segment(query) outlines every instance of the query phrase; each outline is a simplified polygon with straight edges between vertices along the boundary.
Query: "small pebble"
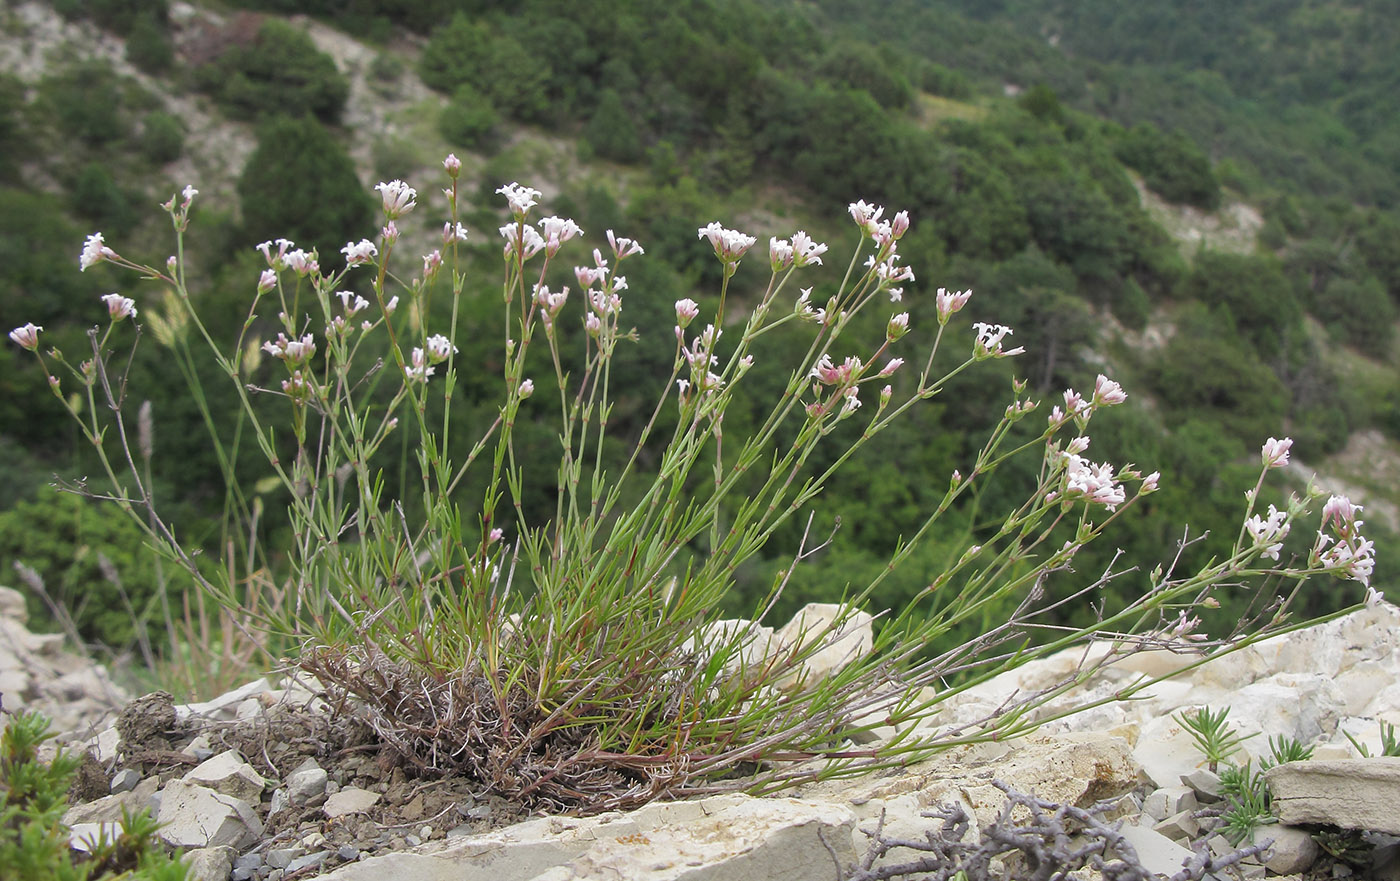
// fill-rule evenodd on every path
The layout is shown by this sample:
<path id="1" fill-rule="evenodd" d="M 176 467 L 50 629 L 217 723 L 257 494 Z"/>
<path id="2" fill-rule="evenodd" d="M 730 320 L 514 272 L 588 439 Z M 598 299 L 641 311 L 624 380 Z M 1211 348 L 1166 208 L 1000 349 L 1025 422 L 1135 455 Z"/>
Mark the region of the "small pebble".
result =
<path id="1" fill-rule="evenodd" d="M 422 840 L 416 835 L 410 834 L 405 837 L 405 840 L 410 847 L 416 847 L 422 844 Z"/>
<path id="2" fill-rule="evenodd" d="M 343 845 L 336 851 L 336 855 L 341 859 L 348 862 L 358 860 L 360 855 L 359 849 L 351 845 Z"/>
<path id="3" fill-rule="evenodd" d="M 109 791 L 113 794 L 125 793 L 132 790 L 138 785 L 142 778 L 138 771 L 128 768 L 120 771 L 112 777 Z"/>

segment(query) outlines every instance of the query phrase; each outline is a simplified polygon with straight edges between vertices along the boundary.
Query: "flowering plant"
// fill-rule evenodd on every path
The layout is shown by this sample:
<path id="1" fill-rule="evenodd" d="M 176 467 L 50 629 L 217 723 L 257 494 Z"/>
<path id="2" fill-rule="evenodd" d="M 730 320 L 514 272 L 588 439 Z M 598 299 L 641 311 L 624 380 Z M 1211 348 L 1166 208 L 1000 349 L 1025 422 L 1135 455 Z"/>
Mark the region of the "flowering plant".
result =
<path id="1" fill-rule="evenodd" d="M 1086 458 L 1093 415 L 1127 399 L 1121 385 L 1101 375 L 1090 395 L 1067 389 L 1037 430 L 1012 432 L 1040 408 L 1016 381 L 1002 418 L 966 472 L 952 470 L 941 503 L 893 553 L 883 574 L 852 594 L 834 616 L 782 640 L 760 626 L 796 568 L 816 553 L 809 535 L 748 622 L 719 620 L 735 569 L 811 502 L 857 450 L 978 362 L 1015 357 L 1010 327 L 978 322 L 965 343 L 955 321 L 972 292 L 936 292 L 926 352 L 903 351 L 916 320 L 896 305 L 875 340 L 852 340 L 853 317 L 900 301 L 914 274 L 897 251 L 910 219 L 858 201 L 849 208 L 860 237 L 840 282 L 814 307 L 815 282 L 791 296 L 795 273 L 816 273 L 829 249 L 803 232 L 769 242 L 769 283 L 743 313 L 724 321 L 731 280 L 757 238 L 713 223 L 698 229 L 724 267 L 714 319 L 698 330 L 702 308 L 691 298 L 676 300 L 672 367 L 621 468 L 606 469 L 618 345 L 638 334 L 624 328 L 625 263 L 645 256 L 642 244 L 612 232 L 572 274 L 580 293 L 551 281 L 564 246 L 585 233 L 570 219 L 533 216 L 541 192 L 513 183 L 499 189 L 512 216 L 499 230 L 503 245 L 502 399 L 463 462 L 448 459 L 465 278 L 457 250 L 468 235 L 457 216 L 460 163 L 447 157 L 449 215 L 439 249 L 421 258 L 421 274 L 391 290 L 399 221 L 417 208 L 417 191 L 400 180 L 378 185 L 386 221 L 377 239 L 346 243 L 344 269 L 324 271 L 318 255 L 282 238 L 257 246 L 265 260 L 238 341 L 226 351 L 213 341 L 186 283 L 183 242 L 195 189 L 167 202 L 178 249 L 162 268 L 138 264 L 91 235 L 79 263 L 113 262 L 175 291 L 156 332 L 176 321 L 195 330 L 236 388 L 246 421 L 276 480 L 289 492 L 294 544 L 265 555 L 285 568 L 281 603 L 244 609 L 250 627 L 294 635 L 301 647 L 293 663 L 347 700 L 420 774 L 467 773 L 503 796 L 589 811 L 625 807 L 660 796 L 742 787 L 758 791 L 909 760 L 950 744 L 1022 734 L 1045 717 L 1036 711 L 1095 669 L 1149 647 L 1199 651 L 1203 660 L 1290 626 L 1285 598 L 1231 638 L 1215 641 L 1193 632 L 1213 592 L 1255 577 L 1270 585 L 1330 572 L 1368 583 L 1374 556 L 1346 499 L 1328 501 L 1317 545 L 1302 565 L 1276 565 L 1283 538 L 1318 496 L 1314 490 L 1261 518 L 1253 507 L 1266 472 L 1287 462 L 1289 441 L 1271 439 L 1232 554 L 1188 575 L 1158 567 L 1131 600 L 1082 627 L 1048 627 L 1048 614 L 1135 570 L 1117 570 L 1053 599 L 1046 585 L 1140 498 L 1156 490 L 1161 476 Z M 111 381 L 115 327 L 138 312 L 131 298 L 106 296 L 109 324 L 77 368 L 56 350 L 40 353 L 37 326 L 17 327 L 11 338 L 80 384 L 89 406 L 71 410 L 104 463 L 115 500 L 210 593 L 232 609 L 246 603 L 232 560 L 215 575 L 201 569 L 157 511 L 124 429 L 122 383 Z M 969 492 L 1014 455 L 1039 457 L 1037 483 L 991 537 L 969 546 L 904 609 L 879 610 L 880 584 Z M 1115 640 L 1052 688 L 1015 696 L 984 719 L 940 729 L 935 714 L 963 688 L 1043 655 L 1102 636 Z M 726 440 L 724 414 L 762 356 L 759 339 L 781 326 L 809 327 L 810 344 L 755 431 Z M 517 457 L 516 421 L 555 397 L 562 450 L 553 478 L 554 514 L 534 523 L 522 501 L 544 476 Z M 383 496 L 381 447 L 393 432 L 412 432 L 422 512 Z M 929 652 L 936 637 L 1012 600 L 1010 617 L 955 650 Z M 861 628 L 868 605 L 885 620 L 825 676 L 808 663 Z M 252 398 L 280 393 L 291 429 L 292 455 Z M 452 299 L 446 326 L 432 328 L 431 298 L 444 286 Z M 461 493 L 469 469 L 485 471 L 484 494 L 469 504 Z M 278 380 L 253 382 L 263 354 L 281 362 Z M 531 375 L 527 355 L 543 346 L 553 375 Z M 964 349 L 951 370 L 934 371 L 945 344 Z M 836 427 L 851 420 L 861 431 L 836 451 Z M 668 439 L 653 437 L 670 407 L 678 414 Z M 276 339 L 259 340 L 267 311 L 276 311 Z M 378 339 L 389 362 L 362 363 Z M 901 395 L 886 379 L 917 370 Z M 1049 635 L 1031 648 L 1022 641 L 1034 627 Z M 371 298 L 344 288 L 361 278 Z M 58 375 L 48 382 L 66 406 Z"/>

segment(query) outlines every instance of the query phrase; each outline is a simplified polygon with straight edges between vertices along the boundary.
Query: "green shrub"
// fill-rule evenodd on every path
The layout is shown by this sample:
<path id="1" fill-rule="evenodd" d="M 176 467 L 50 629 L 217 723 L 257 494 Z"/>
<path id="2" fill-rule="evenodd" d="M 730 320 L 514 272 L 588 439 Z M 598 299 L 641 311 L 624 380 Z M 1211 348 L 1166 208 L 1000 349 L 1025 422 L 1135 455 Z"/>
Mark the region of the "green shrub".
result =
<path id="1" fill-rule="evenodd" d="M 489 25 L 460 14 L 434 31 L 420 58 L 419 72 L 425 84 L 440 91 L 454 93 L 462 86 L 470 86 L 488 98 L 495 108 L 510 117 L 526 121 L 539 121 L 549 108 L 547 89 L 550 75 L 548 64 L 536 53 L 529 52 L 513 37 L 495 32 Z"/>
<path id="2" fill-rule="evenodd" d="M 103 147 L 126 136 L 128 129 L 127 119 L 123 112 L 123 98 L 116 74 L 106 62 L 90 61 L 71 66 L 48 77 L 40 83 L 39 91 L 58 124 L 59 133 L 67 139 L 75 140 L 92 147 Z"/>
<path id="3" fill-rule="evenodd" d="M 81 168 L 70 189 L 70 201 L 73 212 L 103 228 L 125 228 L 135 220 L 130 198 L 115 180 L 106 166 L 100 162 L 88 162 Z"/>
<path id="4" fill-rule="evenodd" d="M 95 843 L 90 853 L 76 861 L 70 842 L 70 831 L 61 820 L 68 806 L 67 794 L 80 762 L 74 755 L 61 751 L 47 766 L 38 761 L 38 746 L 54 736 L 48 732 L 49 721 L 37 713 L 23 713 L 10 717 L 0 738 L 0 881 L 185 881 L 189 869 L 161 849 L 155 835 L 158 826 L 147 810 L 123 815 L 120 832 L 112 838 L 103 837 Z"/>
<path id="5" fill-rule="evenodd" d="M 250 157 L 237 183 L 245 226 L 253 240 L 277 237 L 292 239 L 305 248 L 317 247 L 325 264 L 335 263 L 337 250 L 351 239 L 357 240 L 371 218 L 372 202 L 358 182 L 353 161 L 338 140 L 313 118 L 278 117 L 260 129 L 258 147 Z"/>
<path id="6" fill-rule="evenodd" d="M 1323 322 L 1336 337 L 1371 357 L 1386 358 L 1393 344 L 1396 309 L 1381 282 L 1372 276 L 1363 280 L 1341 277 L 1337 277 L 1330 280 L 1323 292 L 1316 296 L 1313 311 L 1317 318 Z"/>
<path id="7" fill-rule="evenodd" d="M 213 62 L 196 70 L 196 83 L 235 113 L 245 119 L 264 119 L 274 115 L 301 116 L 309 113 L 325 123 L 337 123 L 349 92 L 349 83 L 340 73 L 331 57 L 319 51 L 306 33 L 283 21 L 269 18 L 262 26 L 251 44 L 230 49 Z"/>
<path id="8" fill-rule="evenodd" d="M 1165 134 L 1150 124 L 1139 124 L 1128 131 L 1118 145 L 1116 153 L 1122 161 L 1142 174 L 1147 187 L 1169 202 L 1189 204 L 1212 211 L 1220 205 L 1220 187 L 1209 160 L 1190 138 L 1180 132 Z"/>
<path id="9" fill-rule="evenodd" d="M 46 491 L 0 515 L 0 572 L 13 579 L 17 562 L 36 570 L 50 596 L 69 612 L 82 639 L 118 648 L 129 645 L 136 636 L 136 623 L 151 618 L 158 592 L 152 557 L 143 544 L 144 536 L 126 517 L 114 517 L 96 502 L 76 496 Z M 29 611 L 35 620 L 56 627 L 51 611 L 39 595 L 28 592 Z M 120 587 L 107 578 L 110 572 L 117 576 Z M 111 566 L 108 574 L 103 571 L 104 558 Z"/>
<path id="10" fill-rule="evenodd" d="M 132 64 L 146 73 L 159 74 L 166 72 L 174 65 L 174 51 L 166 27 L 151 14 L 144 14 L 136 18 L 127 37 L 126 57 Z"/>
<path id="11" fill-rule="evenodd" d="M 584 130 L 584 140 L 597 156 L 622 163 L 634 163 L 643 156 L 643 147 L 636 124 L 627 110 L 618 92 L 612 89 L 605 89 L 600 96 L 599 104 Z"/>
<path id="12" fill-rule="evenodd" d="M 177 159 L 183 154 L 185 133 L 183 123 L 174 115 L 161 111 L 154 111 L 145 116 L 142 123 L 141 148 L 145 157 L 157 164 L 164 165 Z"/>
<path id="13" fill-rule="evenodd" d="M 458 88 L 449 102 L 441 111 L 438 122 L 439 133 L 454 147 L 479 148 L 487 144 L 493 131 L 499 122 L 499 115 L 486 96 L 472 87 L 465 85 Z"/>

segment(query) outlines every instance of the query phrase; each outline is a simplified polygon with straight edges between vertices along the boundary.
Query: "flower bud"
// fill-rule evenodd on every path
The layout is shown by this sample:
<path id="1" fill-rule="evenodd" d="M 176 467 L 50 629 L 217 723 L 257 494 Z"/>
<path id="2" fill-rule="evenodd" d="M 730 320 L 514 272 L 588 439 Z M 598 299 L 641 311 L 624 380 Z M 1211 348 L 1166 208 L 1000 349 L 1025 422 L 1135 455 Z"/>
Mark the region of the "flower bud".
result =
<path id="1" fill-rule="evenodd" d="M 534 391 L 534 385 L 533 380 L 527 378 L 519 385 L 519 395 L 522 400 L 530 397 Z"/>
<path id="2" fill-rule="evenodd" d="M 114 322 L 137 315 L 137 309 L 133 299 L 124 297 L 117 293 L 110 293 L 99 298 L 107 305 L 110 319 Z"/>
<path id="3" fill-rule="evenodd" d="M 455 180 L 458 176 L 462 167 L 461 162 L 454 154 L 449 154 L 443 161 L 443 165 L 449 177 Z"/>
<path id="4" fill-rule="evenodd" d="M 42 326 L 38 326 L 28 323 L 9 332 L 9 337 L 23 348 L 30 351 L 37 351 L 38 343 L 38 333 L 43 330 Z"/>

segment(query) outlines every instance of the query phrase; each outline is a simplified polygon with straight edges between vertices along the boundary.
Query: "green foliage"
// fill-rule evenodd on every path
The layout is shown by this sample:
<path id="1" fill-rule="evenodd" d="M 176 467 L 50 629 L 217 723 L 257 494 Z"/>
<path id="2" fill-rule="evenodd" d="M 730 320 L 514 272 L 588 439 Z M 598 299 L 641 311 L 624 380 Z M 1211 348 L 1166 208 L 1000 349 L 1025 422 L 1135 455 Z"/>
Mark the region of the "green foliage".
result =
<path id="1" fill-rule="evenodd" d="M 1148 188 L 1170 202 L 1189 204 L 1207 210 L 1215 210 L 1220 204 L 1220 186 L 1208 159 L 1188 136 L 1177 130 L 1166 135 L 1150 124 L 1140 124 L 1128 130 L 1118 142 L 1116 153 L 1122 161 L 1142 174 Z"/>
<path id="2" fill-rule="evenodd" d="M 54 7 L 59 13 L 70 19 L 89 18 L 102 27 L 124 36 L 129 36 L 143 26 L 143 22 L 149 22 L 163 29 L 168 25 L 168 0 L 55 0 Z"/>
<path id="3" fill-rule="evenodd" d="M 320 52 L 305 32 L 281 20 L 267 19 L 250 44 L 233 46 L 212 62 L 195 70 L 195 78 L 200 87 L 242 119 L 263 120 L 280 115 L 299 117 L 310 113 L 323 122 L 332 124 L 338 121 L 349 92 L 349 83 L 339 72 L 330 56 Z"/>
<path id="4" fill-rule="evenodd" d="M 487 97 L 470 86 L 463 85 L 454 92 L 450 101 L 441 110 L 438 122 L 438 131 L 451 146 L 477 149 L 489 144 L 490 137 L 499 122 L 499 115 Z"/>
<path id="5" fill-rule="evenodd" d="M 913 95 L 912 88 L 902 72 L 895 68 L 889 51 L 880 49 L 870 44 L 844 41 L 833 46 L 816 68 L 819 75 L 850 88 L 863 90 L 885 109 L 902 110 L 910 105 Z"/>
<path id="6" fill-rule="evenodd" d="M 609 160 L 626 163 L 635 163 L 643 156 L 643 147 L 637 127 L 617 91 L 610 88 L 601 93 L 598 106 L 584 129 L 583 138 L 596 155 Z"/>
<path id="7" fill-rule="evenodd" d="M 243 169 L 238 186 L 247 240 L 254 242 L 280 237 L 291 239 L 304 248 L 317 247 L 323 264 L 335 263 L 338 250 L 348 241 L 357 240 L 372 217 L 373 205 L 356 176 L 354 164 L 339 140 L 312 118 L 277 117 L 260 128 L 258 146 Z"/>
<path id="8" fill-rule="evenodd" d="M 1383 720 L 1379 722 L 1380 728 L 1381 756 L 1400 757 L 1400 736 L 1397 736 L 1395 726 Z M 1345 735 L 1363 758 L 1370 758 L 1371 754 L 1368 748 L 1353 737 L 1350 732 L 1343 731 Z"/>
<path id="9" fill-rule="evenodd" d="M 184 153 L 185 126 L 177 116 L 161 111 L 152 111 L 143 118 L 140 144 L 143 154 L 153 162 L 162 165 L 175 161 Z"/>
<path id="10" fill-rule="evenodd" d="M 1194 419 L 1209 419 L 1235 438 L 1251 442 L 1277 431 L 1287 411 L 1288 393 L 1277 377 L 1252 351 L 1245 342 L 1229 332 L 1200 333 L 1201 324 L 1193 321 L 1183 323 L 1161 354 L 1161 367 L 1150 378 L 1153 390 L 1162 404 L 1170 425 Z"/>
<path id="11" fill-rule="evenodd" d="M 136 67 L 149 74 L 158 75 L 170 70 L 174 63 L 174 51 L 167 28 L 163 21 L 149 13 L 136 17 L 127 38 L 126 57 Z"/>
<path id="12" fill-rule="evenodd" d="M 159 592 L 151 554 L 143 545 L 145 538 L 138 528 L 124 517 L 114 517 L 91 500 L 48 490 L 0 514 L 0 571 L 14 573 L 14 563 L 23 563 L 37 571 L 51 597 L 67 610 L 84 641 L 98 642 L 117 649 L 131 645 L 138 635 L 137 630 L 158 611 Z M 43 598 L 30 591 L 27 598 L 31 616 L 51 627 L 58 626 Z"/>
<path id="13" fill-rule="evenodd" d="M 1269 359 L 1279 354 L 1288 340 L 1301 326 L 1302 310 L 1293 291 L 1278 262 L 1272 258 L 1240 255 L 1209 251 L 1198 255 L 1190 273 L 1183 282 L 1181 294 L 1209 307 L 1218 322 L 1234 327 L 1242 338 L 1249 341 L 1261 356 Z"/>
<path id="14" fill-rule="evenodd" d="M 1211 771 L 1216 771 L 1219 765 L 1229 760 L 1239 749 L 1241 744 L 1246 738 L 1241 738 L 1225 724 L 1230 708 L 1224 708 L 1218 713 L 1212 713 L 1207 706 L 1192 712 L 1183 712 L 1174 718 L 1185 728 L 1207 760 Z"/>
<path id="15" fill-rule="evenodd" d="M 107 165 L 99 162 L 89 162 L 82 166 L 70 188 L 70 205 L 74 213 L 90 221 L 100 228 L 124 228 L 132 225 L 135 215 L 132 200 L 113 177 Z"/>
<path id="16" fill-rule="evenodd" d="M 512 36 L 498 32 L 488 24 L 459 13 L 449 22 L 434 31 L 420 58 L 419 73 L 425 83 L 434 89 L 455 94 L 459 88 L 466 86 L 485 96 L 498 110 L 510 117 L 524 121 L 540 121 L 549 107 L 546 86 L 550 77 L 549 65 L 539 54 L 529 52 Z"/>
<path id="17" fill-rule="evenodd" d="M 61 750 L 47 766 L 38 760 L 38 746 L 54 736 L 48 732 L 48 720 L 35 712 L 9 716 L 0 740 L 0 881 L 186 881 L 188 868 L 164 851 L 155 835 L 159 826 L 145 809 L 136 814 L 123 813 L 120 832 L 113 838 L 100 837 L 86 856 L 77 862 L 70 846 L 70 831 L 61 821 L 68 806 L 67 793 L 79 764 L 77 757 Z"/>
<path id="18" fill-rule="evenodd" d="M 123 94 L 117 77 L 109 65 L 98 61 L 89 61 L 72 65 L 45 78 L 39 85 L 40 94 L 56 119 L 60 135 L 94 148 L 106 146 L 125 137 L 129 129 L 129 121 L 124 112 Z"/>
<path id="19" fill-rule="evenodd" d="M 1396 317 L 1396 307 L 1380 280 L 1373 277 L 1360 281 L 1342 277 L 1331 279 L 1324 291 L 1316 297 L 1312 311 L 1339 339 L 1374 358 L 1385 359 L 1390 353 L 1394 339 L 1394 324 Z"/>

